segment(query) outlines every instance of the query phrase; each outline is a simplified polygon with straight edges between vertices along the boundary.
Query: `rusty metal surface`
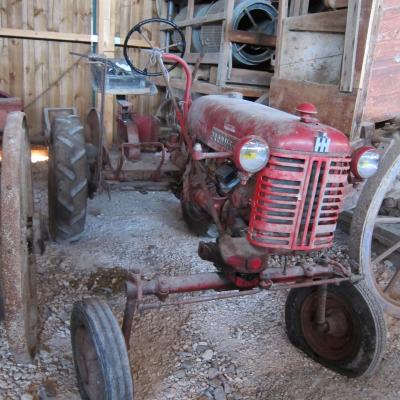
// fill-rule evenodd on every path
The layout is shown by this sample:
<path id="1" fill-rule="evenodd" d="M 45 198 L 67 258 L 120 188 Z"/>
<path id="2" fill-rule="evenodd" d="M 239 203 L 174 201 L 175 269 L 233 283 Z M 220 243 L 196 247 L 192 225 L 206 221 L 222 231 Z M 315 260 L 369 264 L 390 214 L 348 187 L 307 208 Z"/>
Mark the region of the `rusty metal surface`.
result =
<path id="1" fill-rule="evenodd" d="M 21 111 L 23 108 L 22 100 L 19 98 L 14 97 L 10 97 L 7 93 L 2 92 L 0 96 L 0 132 L 4 131 L 5 126 L 6 122 L 7 116 L 10 112 L 17 111 Z"/>
<path id="2" fill-rule="evenodd" d="M 9 113 L 3 137 L 3 157 L 1 169 L 1 223 L 0 227 L 1 237 L 1 284 L 5 313 L 5 324 L 10 348 L 18 362 L 28 362 L 35 353 L 37 341 L 37 305 L 35 275 L 35 259 L 31 251 L 34 242 L 33 233 L 33 215 L 32 184 L 30 164 L 30 150 L 24 113 L 20 112 Z"/>
<path id="3" fill-rule="evenodd" d="M 351 312 L 347 304 L 342 298 L 331 292 L 328 293 L 324 304 L 324 316 L 323 324 L 316 323 L 316 316 L 318 316 L 318 310 L 320 307 L 320 297 L 316 291 L 306 298 L 302 308 L 300 316 L 305 340 L 316 353 L 327 360 L 336 361 L 351 357 L 359 337 Z"/>

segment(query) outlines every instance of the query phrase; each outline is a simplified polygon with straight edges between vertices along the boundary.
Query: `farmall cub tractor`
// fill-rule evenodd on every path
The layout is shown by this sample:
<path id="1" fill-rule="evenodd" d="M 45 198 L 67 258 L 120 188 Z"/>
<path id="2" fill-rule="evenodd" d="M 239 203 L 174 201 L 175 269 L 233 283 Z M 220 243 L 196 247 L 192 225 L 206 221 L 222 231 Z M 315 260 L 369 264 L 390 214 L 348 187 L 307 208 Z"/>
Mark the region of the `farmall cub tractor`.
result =
<path id="1" fill-rule="evenodd" d="M 134 314 L 153 309 L 256 294 L 264 290 L 289 289 L 285 311 L 286 329 L 290 341 L 316 361 L 341 374 L 351 377 L 370 376 L 379 365 L 385 347 L 386 331 L 381 307 L 364 282 L 362 276 L 324 255 L 324 249 L 331 248 L 341 208 L 354 183 L 362 181 L 376 174 L 379 164 L 379 155 L 374 147 L 364 145 L 354 150 L 344 133 L 318 122 L 315 106 L 306 103 L 298 106 L 296 116 L 239 98 L 215 95 L 203 96 L 192 102 L 190 96 L 192 78 L 190 69 L 181 57 L 185 50 L 185 36 L 173 22 L 160 19 L 142 21 L 128 33 L 124 48 L 125 58 L 133 73 L 150 76 L 163 75 L 168 86 L 169 70 L 179 65 L 186 75 L 186 89 L 182 101 L 177 101 L 169 89 L 179 129 L 154 143 L 133 143 L 130 136 L 120 145 L 121 159 L 128 157 L 141 146 L 155 146 L 178 167 L 179 174 L 175 187 L 181 202 L 183 216 L 189 227 L 199 235 L 206 235 L 211 225 L 217 226 L 218 234 L 216 241 L 200 242 L 198 252 L 200 257 L 215 264 L 215 272 L 173 277 L 160 276 L 150 281 L 142 281 L 140 271 L 129 271 L 126 286 L 126 305 L 121 329 L 107 304 L 96 297 L 75 302 L 71 320 L 72 345 L 80 393 L 84 399 L 132 399 L 134 395 L 128 352 Z M 78 179 L 79 169 L 70 167 L 84 159 L 93 162 L 81 170 L 91 171 L 82 181 L 91 182 L 93 189 L 102 184 L 102 170 L 113 172 L 115 178 L 120 175 L 121 161 L 112 167 L 111 156 L 103 145 L 103 115 L 99 114 L 98 131 L 88 146 L 98 151 L 87 157 L 79 150 L 86 148 L 77 117 L 70 117 L 70 128 L 53 138 L 53 145 L 71 149 L 72 156 L 65 159 L 73 173 L 66 174 L 66 180 Z M 146 35 L 152 23 L 168 26 L 173 32 L 175 54 L 154 46 Z M 53 226 L 66 220 L 81 223 L 83 214 L 69 204 L 62 205 L 57 197 L 53 203 Z M 139 70 L 130 57 L 128 42 L 135 34 L 149 43 L 150 48 L 142 51 L 141 60 L 147 65 Z M 272 255 L 312 254 L 314 260 L 277 268 L 270 260 Z M 88 60 L 93 63 L 103 62 L 105 74 L 116 70 L 118 75 L 125 75 L 125 69 L 115 62 L 104 60 L 93 54 Z M 204 295 L 169 301 L 170 295 L 205 291 Z M 87 187 L 83 185 L 71 194 L 87 193 Z M 148 295 L 157 298 L 155 303 L 143 302 Z M 68 229 L 61 224 L 58 232 L 68 234 Z M 59 118 L 54 118 L 53 127 L 60 124 Z"/>

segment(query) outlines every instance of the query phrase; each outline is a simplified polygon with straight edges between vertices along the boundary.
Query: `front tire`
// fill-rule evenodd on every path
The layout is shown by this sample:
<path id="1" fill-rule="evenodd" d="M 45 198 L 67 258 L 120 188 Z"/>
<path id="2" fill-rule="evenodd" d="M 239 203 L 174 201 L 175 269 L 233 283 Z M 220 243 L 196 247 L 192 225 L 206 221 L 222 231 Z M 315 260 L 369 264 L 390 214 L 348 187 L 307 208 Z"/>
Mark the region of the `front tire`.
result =
<path id="1" fill-rule="evenodd" d="M 189 229 L 194 233 L 199 236 L 214 236 L 210 230 L 213 224 L 209 215 L 203 210 L 199 208 L 190 202 L 184 200 L 182 195 L 181 200 L 181 206 L 183 218 Z"/>
<path id="2" fill-rule="evenodd" d="M 134 393 L 128 354 L 122 332 L 117 321 L 108 305 L 100 299 L 91 298 L 74 303 L 71 318 L 71 336 L 73 355 L 80 395 L 85 400 L 133 400 Z"/>
<path id="3" fill-rule="evenodd" d="M 52 239 L 58 241 L 73 241 L 78 240 L 84 230 L 87 210 L 88 186 L 87 176 L 88 168 L 85 142 L 84 129 L 77 116 L 65 116 L 54 119 L 52 126 L 49 154 L 49 174 L 48 191 L 49 213 L 49 228 Z"/>
<path id="4" fill-rule="evenodd" d="M 286 302 L 285 313 L 286 328 L 289 340 L 313 359 L 328 368 L 348 377 L 371 376 L 379 366 L 386 344 L 386 328 L 382 308 L 365 283 L 361 282 L 354 285 L 349 282 L 344 282 L 339 286 L 331 285 L 327 287 L 326 324 L 323 329 L 315 323 L 316 310 L 318 303 L 317 287 L 291 289 Z"/>

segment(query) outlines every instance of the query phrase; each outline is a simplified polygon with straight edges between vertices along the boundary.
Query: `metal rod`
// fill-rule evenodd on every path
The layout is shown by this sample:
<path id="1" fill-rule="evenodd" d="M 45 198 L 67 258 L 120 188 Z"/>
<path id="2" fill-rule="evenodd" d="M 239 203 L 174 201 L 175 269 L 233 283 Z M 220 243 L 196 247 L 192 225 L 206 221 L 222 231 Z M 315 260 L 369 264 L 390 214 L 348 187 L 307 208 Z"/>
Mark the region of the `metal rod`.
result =
<path id="1" fill-rule="evenodd" d="M 318 303 L 315 320 L 316 324 L 321 325 L 325 325 L 326 321 L 326 314 L 327 292 L 327 284 L 323 284 L 323 285 L 318 286 L 317 291 L 318 299 Z"/>
<path id="2" fill-rule="evenodd" d="M 326 284 L 338 284 L 345 281 L 349 281 L 351 279 L 349 278 L 333 278 L 331 279 L 321 280 L 296 284 L 273 284 L 270 288 L 269 290 L 274 290 L 291 289 L 309 287 L 321 285 Z"/>
<path id="3" fill-rule="evenodd" d="M 231 293 L 224 293 L 216 295 L 206 296 L 202 296 L 198 298 L 194 299 L 188 299 L 180 301 L 167 303 L 159 303 L 143 304 L 138 306 L 138 311 L 141 312 L 154 309 L 159 309 L 167 307 L 178 307 L 183 305 L 187 305 L 200 303 L 219 300 L 234 298 L 243 297 L 247 296 L 254 295 L 261 292 L 261 289 L 258 288 L 254 289 L 241 292 Z"/>

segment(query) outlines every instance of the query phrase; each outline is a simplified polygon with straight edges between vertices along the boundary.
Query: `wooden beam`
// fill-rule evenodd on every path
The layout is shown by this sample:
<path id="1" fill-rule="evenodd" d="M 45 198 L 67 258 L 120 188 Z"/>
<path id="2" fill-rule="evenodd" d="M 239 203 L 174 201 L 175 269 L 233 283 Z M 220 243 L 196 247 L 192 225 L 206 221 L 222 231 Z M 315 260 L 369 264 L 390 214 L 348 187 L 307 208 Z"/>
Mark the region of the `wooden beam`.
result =
<path id="1" fill-rule="evenodd" d="M 229 40 L 229 34 L 232 29 L 232 25 L 233 13 L 235 1 L 233 0 L 225 0 L 225 6 L 226 18 L 223 24 L 223 28 L 221 38 L 220 56 L 218 65 L 217 84 L 219 86 L 224 86 L 229 74 L 229 70 L 231 66 L 231 59 L 232 55 L 231 44 Z"/>
<path id="2" fill-rule="evenodd" d="M 308 13 L 309 5 L 309 0 L 292 0 L 290 8 L 290 16 L 297 16 L 304 15 Z"/>
<path id="3" fill-rule="evenodd" d="M 358 0 L 349 0 L 349 5 L 348 9 L 346 30 L 343 60 L 341 78 L 340 91 L 345 92 L 352 92 L 354 84 L 355 68 L 360 23 L 361 9 L 361 2 Z"/>
<path id="4" fill-rule="evenodd" d="M 230 83 L 238 84 L 251 85 L 262 86 L 269 87 L 272 77 L 272 73 L 265 71 L 248 70 L 244 69 L 237 68 L 233 68 L 230 75 L 229 79 L 227 79 L 227 84 L 232 84 Z M 216 84 L 217 78 L 217 67 L 210 67 L 210 83 Z"/>
<path id="5" fill-rule="evenodd" d="M 201 64 L 218 64 L 219 58 L 219 53 L 207 53 L 203 55 L 199 53 L 192 53 L 185 55 L 185 57 L 184 58 L 186 62 L 191 63 L 196 63 L 199 58 L 200 56 L 201 58 Z"/>
<path id="6" fill-rule="evenodd" d="M 109 58 L 113 58 L 115 54 L 115 46 L 114 42 L 116 23 L 116 15 L 115 1 L 111 0 L 98 0 L 98 22 L 97 20 L 99 34 L 98 47 L 98 52 Z M 109 147 L 113 142 L 114 114 L 114 95 L 105 95 L 105 100 L 103 120 L 106 140 Z M 98 105 L 101 105 L 101 96 L 98 96 Z"/>
<path id="7" fill-rule="evenodd" d="M 222 87 L 212 84 L 208 82 L 200 81 L 194 81 L 192 87 L 192 92 L 196 93 L 207 94 L 221 94 L 233 92 L 238 92 L 242 93 L 245 97 L 257 98 L 261 96 L 266 93 L 267 88 L 260 86 L 236 85 L 226 85 Z M 170 84 L 172 88 L 183 90 L 185 89 L 185 79 L 171 78 L 170 80 Z M 154 83 L 159 86 L 165 86 L 164 79 L 161 77 L 151 79 Z"/>
<path id="8" fill-rule="evenodd" d="M 256 45 L 270 47 L 276 47 L 276 36 L 268 35 L 258 32 L 253 32 L 237 30 L 234 30 L 229 33 L 229 37 L 230 41 L 234 42 L 241 43 Z"/>
<path id="9" fill-rule="evenodd" d="M 192 30 L 193 30 L 191 25 L 187 25 L 185 30 L 185 34 L 186 48 L 185 55 L 189 54 L 191 52 L 192 34 Z M 194 11 L 194 0 L 188 0 L 187 11 L 186 18 L 189 20 L 193 19 Z"/>
<path id="10" fill-rule="evenodd" d="M 98 35 L 80 34 L 63 32 L 47 31 L 39 31 L 22 29 L 6 28 L 0 28 L 0 37 L 14 38 L 21 39 L 41 40 L 63 42 L 69 42 L 87 44 L 98 43 L 99 39 Z M 129 47 L 133 47 L 148 48 L 149 46 L 144 40 L 132 39 L 128 43 Z M 122 46 L 124 41 L 125 40 L 118 37 L 114 37 L 114 44 L 117 46 Z"/>
<path id="11" fill-rule="evenodd" d="M 348 7 L 348 1 L 350 0 L 325 0 L 328 6 L 333 9 L 346 8 Z"/>
<path id="12" fill-rule="evenodd" d="M 177 26 L 181 28 L 188 26 L 207 24 L 209 23 L 221 21 L 225 20 L 226 16 L 226 12 L 221 12 L 219 13 L 211 14 L 203 17 L 191 18 L 186 18 L 185 20 L 181 21 L 174 21 Z M 173 28 L 166 26 L 165 27 L 161 27 L 161 30 L 169 30 L 173 29 Z"/>
<path id="13" fill-rule="evenodd" d="M 288 29 L 292 31 L 300 31 L 321 32 L 346 33 L 347 9 L 339 10 L 320 13 L 310 14 L 294 17 L 289 17 L 286 21 Z M 358 2 L 360 0 L 353 0 Z"/>
<path id="14" fill-rule="evenodd" d="M 282 58 L 282 54 L 283 54 L 282 50 L 284 33 L 286 29 L 285 22 L 287 18 L 288 12 L 288 0 L 280 0 L 279 3 L 278 15 L 277 38 L 276 50 L 275 63 L 275 77 L 279 77 Z"/>

